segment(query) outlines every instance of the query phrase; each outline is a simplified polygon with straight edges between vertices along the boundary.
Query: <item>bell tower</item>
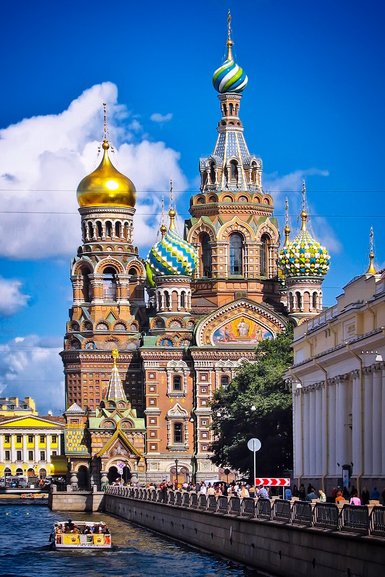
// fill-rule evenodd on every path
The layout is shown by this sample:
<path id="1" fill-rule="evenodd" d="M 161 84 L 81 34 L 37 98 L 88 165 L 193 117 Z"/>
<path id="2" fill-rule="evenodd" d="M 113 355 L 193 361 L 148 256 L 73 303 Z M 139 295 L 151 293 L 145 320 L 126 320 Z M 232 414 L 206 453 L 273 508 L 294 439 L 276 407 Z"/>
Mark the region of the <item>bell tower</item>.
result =
<path id="1" fill-rule="evenodd" d="M 274 208 L 272 196 L 264 192 L 262 185 L 262 160 L 250 153 L 244 135 L 244 129 L 239 115 L 242 93 L 247 84 L 248 79 L 242 68 L 235 62 L 232 51 L 233 43 L 231 36 L 231 17 L 229 13 L 228 22 L 227 57 L 223 65 L 214 72 L 213 84 L 219 98 L 221 115 L 217 128 L 218 136 L 212 155 L 200 159 L 199 167 L 201 179 L 200 192 L 192 197 L 190 203 L 191 219 L 186 222 L 186 239 L 197 248 L 198 265 L 194 276 L 192 302 L 203 314 L 230 301 L 245 298 L 258 302 L 266 301 L 279 307 L 280 295 L 277 280 L 277 260 L 279 241 L 278 225 L 273 213 Z"/>

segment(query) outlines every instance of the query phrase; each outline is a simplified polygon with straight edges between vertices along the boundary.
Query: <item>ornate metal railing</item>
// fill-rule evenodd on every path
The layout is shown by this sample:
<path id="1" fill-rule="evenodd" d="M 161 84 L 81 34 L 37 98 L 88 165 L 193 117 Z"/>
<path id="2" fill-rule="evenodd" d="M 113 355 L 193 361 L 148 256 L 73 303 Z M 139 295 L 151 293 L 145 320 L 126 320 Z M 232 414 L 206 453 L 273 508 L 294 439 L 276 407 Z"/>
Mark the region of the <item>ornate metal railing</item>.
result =
<path id="1" fill-rule="evenodd" d="M 265 499 L 244 498 L 198 494 L 178 491 L 149 489 L 143 489 L 114 486 L 108 486 L 105 494 L 143 501 L 150 501 L 164 505 L 175 506 L 202 511 L 212 514 L 239 516 L 254 520 L 272 521 L 304 527 L 317 527 L 327 529 L 331 531 L 347 531 L 359 534 L 378 536 L 385 536 L 385 507 L 377 506 L 371 508 L 366 506 L 355 506 L 346 504 L 340 507 L 332 503 L 313 503 L 301 501 L 289 501 L 278 499 L 271 500 Z"/>

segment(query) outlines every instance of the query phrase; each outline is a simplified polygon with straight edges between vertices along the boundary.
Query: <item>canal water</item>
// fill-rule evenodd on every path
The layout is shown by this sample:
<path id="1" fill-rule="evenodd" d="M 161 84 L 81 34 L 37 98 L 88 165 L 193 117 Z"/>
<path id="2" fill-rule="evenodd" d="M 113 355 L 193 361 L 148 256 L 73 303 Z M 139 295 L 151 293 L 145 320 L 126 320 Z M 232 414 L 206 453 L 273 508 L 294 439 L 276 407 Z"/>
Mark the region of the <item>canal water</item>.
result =
<path id="1" fill-rule="evenodd" d="M 177 543 L 143 528 L 104 514 L 87 514 L 73 513 L 70 518 L 75 519 L 101 520 L 107 523 L 111 531 L 114 546 L 112 550 L 102 551 L 85 550 L 57 552 L 49 548 L 49 537 L 54 520 L 68 520 L 68 514 L 52 512 L 46 506 L 29 504 L 19 505 L 0 503 L 0 577 L 152 577 L 162 575 L 169 577 L 243 577 L 258 577 L 267 575 L 219 557 Z"/>

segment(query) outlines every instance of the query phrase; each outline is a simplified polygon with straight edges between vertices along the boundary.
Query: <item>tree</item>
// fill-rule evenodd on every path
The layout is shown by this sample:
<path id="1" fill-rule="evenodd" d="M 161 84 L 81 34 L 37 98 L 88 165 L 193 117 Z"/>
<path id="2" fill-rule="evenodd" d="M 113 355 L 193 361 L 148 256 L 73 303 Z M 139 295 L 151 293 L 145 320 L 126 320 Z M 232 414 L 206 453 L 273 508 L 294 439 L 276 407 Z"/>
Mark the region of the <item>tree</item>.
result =
<path id="1" fill-rule="evenodd" d="M 228 466 L 249 475 L 253 469 L 253 454 L 247 447 L 247 441 L 253 437 L 259 438 L 262 446 L 257 455 L 257 476 L 279 476 L 292 467 L 292 402 L 291 393 L 285 381 L 284 376 L 288 368 L 292 365 L 293 358 L 292 347 L 293 330 L 290 324 L 285 331 L 274 339 L 261 341 L 256 350 L 256 359 L 254 363 L 244 363 L 230 384 L 216 391 L 212 405 L 214 440 L 212 447 L 213 454 L 212 461 L 219 466 Z"/>

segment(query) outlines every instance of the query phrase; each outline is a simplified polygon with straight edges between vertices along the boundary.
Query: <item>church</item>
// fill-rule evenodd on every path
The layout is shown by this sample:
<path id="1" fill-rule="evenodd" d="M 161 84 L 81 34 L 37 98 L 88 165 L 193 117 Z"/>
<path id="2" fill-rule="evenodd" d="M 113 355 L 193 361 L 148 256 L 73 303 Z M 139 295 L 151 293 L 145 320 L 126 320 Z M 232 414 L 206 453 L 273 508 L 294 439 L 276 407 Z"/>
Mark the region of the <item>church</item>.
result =
<path id="1" fill-rule="evenodd" d="M 280 250 L 280 235 L 272 196 L 264 191 L 262 180 L 262 160 L 249 151 L 240 114 L 241 100 L 249 78 L 234 59 L 229 14 L 227 37 L 227 58 L 213 74 L 213 85 L 218 95 L 220 112 L 215 146 L 209 155 L 199 160 L 200 190 L 190 198 L 190 219 L 186 220 L 182 236 L 176 228 L 177 215 L 172 196 L 167 218 L 162 218 L 159 241 L 150 249 L 148 256 L 140 255 L 134 244 L 136 191 L 134 183 L 114 167 L 110 159 L 110 146 L 105 118 L 101 164 L 80 182 L 77 191 L 83 241 L 70 267 L 73 296 L 61 355 L 64 365 L 66 400 L 65 451 L 70 468 L 71 482 L 84 486 L 92 484 L 100 486 L 121 476 L 126 481 L 197 481 L 217 477 L 222 472 L 210 461 L 211 427 L 211 403 L 214 391 L 229 384 L 241 363 L 254 361 L 254 349 L 261 340 L 273 338 L 284 329 L 291 318 L 297 325 L 322 311 L 322 282 L 329 266 L 329 254 L 307 231 L 306 192 L 303 184 L 302 227 L 293 241 L 289 239 L 290 230 L 286 219 L 284 247 Z"/>

